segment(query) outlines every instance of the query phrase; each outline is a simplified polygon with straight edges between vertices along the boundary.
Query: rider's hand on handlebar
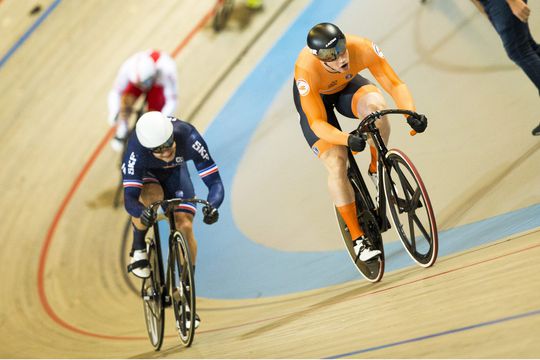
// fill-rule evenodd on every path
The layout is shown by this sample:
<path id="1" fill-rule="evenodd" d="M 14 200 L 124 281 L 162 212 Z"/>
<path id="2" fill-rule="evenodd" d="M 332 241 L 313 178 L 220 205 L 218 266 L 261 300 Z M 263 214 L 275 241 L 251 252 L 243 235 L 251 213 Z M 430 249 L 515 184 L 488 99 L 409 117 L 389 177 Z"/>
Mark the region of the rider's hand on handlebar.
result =
<path id="1" fill-rule="evenodd" d="M 425 115 L 423 115 L 419 114 L 419 118 L 411 116 L 407 116 L 407 122 L 411 127 L 412 129 L 418 133 L 420 133 L 424 132 L 427 126 L 427 119 Z"/>
<path id="2" fill-rule="evenodd" d="M 217 209 L 212 207 L 204 206 L 202 210 L 204 215 L 203 221 L 207 224 L 212 224 L 218 221 L 219 215 L 219 214 Z"/>
<path id="3" fill-rule="evenodd" d="M 354 134 L 350 134 L 347 141 L 348 145 L 348 146 L 352 151 L 359 152 L 363 151 L 365 149 L 366 143 L 365 139 L 362 137 Z"/>
<path id="4" fill-rule="evenodd" d="M 150 208 L 146 208 L 142 213 L 140 217 L 140 220 L 144 226 L 149 227 L 153 225 L 155 221 L 157 216 L 155 212 Z"/>

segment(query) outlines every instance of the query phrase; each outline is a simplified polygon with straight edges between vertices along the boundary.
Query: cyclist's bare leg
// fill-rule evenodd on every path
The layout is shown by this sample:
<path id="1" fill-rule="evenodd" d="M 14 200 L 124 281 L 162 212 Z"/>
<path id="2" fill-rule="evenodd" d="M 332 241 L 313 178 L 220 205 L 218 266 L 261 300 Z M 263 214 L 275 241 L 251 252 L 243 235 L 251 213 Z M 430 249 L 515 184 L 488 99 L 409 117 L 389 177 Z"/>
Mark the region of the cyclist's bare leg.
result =
<path id="1" fill-rule="evenodd" d="M 180 231 L 187 241 L 190 249 L 192 263 L 195 267 L 196 262 L 197 252 L 197 243 L 193 231 L 193 220 L 194 216 L 191 214 L 183 212 L 175 212 L 175 218 L 176 230 Z"/>
<path id="2" fill-rule="evenodd" d="M 337 145 L 330 148 L 321 154 L 320 158 L 323 162 L 328 172 L 328 188 L 335 205 L 342 216 L 347 225 L 350 230 L 353 241 L 364 233 L 359 226 L 356 215 L 356 209 L 354 196 L 354 192 L 347 176 L 347 164 L 348 160 L 347 153 L 347 147 Z"/>
<path id="3" fill-rule="evenodd" d="M 360 118 L 363 118 L 373 112 L 382 110 L 387 108 L 387 105 L 383 96 L 383 95 L 377 92 L 368 92 L 358 99 L 358 113 Z M 375 121 L 375 124 L 379 130 L 385 144 L 388 144 L 390 133 L 390 125 L 386 115 Z M 371 137 L 369 137 L 368 142 L 370 146 L 371 154 L 370 172 L 373 173 L 377 171 L 377 152 Z"/>
<path id="4" fill-rule="evenodd" d="M 354 193 L 347 176 L 347 164 L 348 160 L 345 146 L 333 146 L 323 153 L 320 157 L 328 172 L 328 188 L 335 205 L 340 206 L 351 203 L 354 199 Z"/>
<path id="5" fill-rule="evenodd" d="M 142 278 L 146 278 L 151 275 L 148 265 L 140 262 L 146 260 L 146 264 L 148 264 L 148 257 L 146 251 L 146 244 L 145 239 L 148 228 L 141 222 L 140 218 L 130 217 L 133 225 L 133 234 L 132 251 L 130 252 L 131 260 L 130 266 L 136 266 L 131 268 L 128 267 L 129 271 L 132 271 L 135 276 Z M 163 198 L 163 192 L 160 185 L 152 183 L 146 183 L 143 187 L 139 200 L 146 206 Z"/>

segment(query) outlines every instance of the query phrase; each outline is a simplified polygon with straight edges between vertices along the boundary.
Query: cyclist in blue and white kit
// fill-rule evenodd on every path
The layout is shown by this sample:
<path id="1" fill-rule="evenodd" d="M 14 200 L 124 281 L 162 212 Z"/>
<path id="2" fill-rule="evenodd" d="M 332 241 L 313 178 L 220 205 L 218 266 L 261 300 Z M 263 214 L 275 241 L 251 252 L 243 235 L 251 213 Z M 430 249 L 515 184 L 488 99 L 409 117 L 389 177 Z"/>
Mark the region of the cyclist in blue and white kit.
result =
<path id="1" fill-rule="evenodd" d="M 125 208 L 132 217 L 133 233 L 133 242 L 129 269 L 136 277 L 149 278 L 150 272 L 145 240 L 146 232 L 157 216 L 145 208 L 155 201 L 179 197 L 190 198 L 195 196 L 194 190 L 186 164 L 190 160 L 194 162 L 200 176 L 209 190 L 207 200 L 214 209 L 203 207 L 204 222 L 208 224 L 216 223 L 219 215 L 217 209 L 224 199 L 224 189 L 217 166 L 210 155 L 206 143 L 194 126 L 190 124 L 172 117 L 167 117 L 158 111 L 145 113 L 137 122 L 135 132 L 129 139 L 122 166 Z M 195 204 L 181 204 L 174 210 L 176 227 L 186 238 L 189 244 L 194 265 L 197 253 L 197 245 L 193 232 L 192 224 L 196 209 Z"/>

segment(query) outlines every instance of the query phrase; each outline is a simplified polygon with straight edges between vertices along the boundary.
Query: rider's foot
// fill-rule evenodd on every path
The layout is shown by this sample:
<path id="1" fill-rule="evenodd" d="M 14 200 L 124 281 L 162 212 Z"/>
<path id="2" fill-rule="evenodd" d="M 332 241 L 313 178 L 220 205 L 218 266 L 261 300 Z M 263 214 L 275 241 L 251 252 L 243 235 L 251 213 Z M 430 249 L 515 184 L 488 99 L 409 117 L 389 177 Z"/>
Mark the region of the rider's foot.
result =
<path id="1" fill-rule="evenodd" d="M 190 314 L 190 309 L 188 305 L 186 303 L 186 312 L 185 310 L 187 320 L 186 321 L 186 327 L 189 329 L 191 327 Z M 199 326 L 201 321 L 199 316 L 196 312 L 195 317 L 195 328 L 196 330 Z"/>
<path id="2" fill-rule="evenodd" d="M 354 250 L 356 255 L 360 260 L 364 262 L 372 259 L 377 256 L 381 255 L 381 251 L 376 249 L 372 249 L 371 246 L 365 237 L 362 236 L 354 241 Z"/>
<path id="3" fill-rule="evenodd" d="M 199 327 L 200 323 L 200 318 L 198 314 L 195 314 L 195 329 L 197 329 Z M 186 327 L 189 329 L 191 326 L 191 322 L 189 321 L 190 313 L 188 312 L 187 311 L 186 315 L 188 319 L 186 322 Z"/>
<path id="4" fill-rule="evenodd" d="M 535 127 L 532 131 L 532 133 L 535 137 L 536 136 L 540 135 L 540 123 L 539 125 Z"/>
<path id="5" fill-rule="evenodd" d="M 150 277 L 150 271 L 148 259 L 148 255 L 145 248 L 144 250 L 135 250 L 133 251 L 130 263 L 128 266 L 128 272 L 132 272 L 136 276 L 143 279 Z"/>
<path id="6" fill-rule="evenodd" d="M 111 140 L 110 144 L 113 150 L 117 152 L 122 152 L 124 145 L 124 138 L 121 138 L 117 136 L 116 136 Z"/>

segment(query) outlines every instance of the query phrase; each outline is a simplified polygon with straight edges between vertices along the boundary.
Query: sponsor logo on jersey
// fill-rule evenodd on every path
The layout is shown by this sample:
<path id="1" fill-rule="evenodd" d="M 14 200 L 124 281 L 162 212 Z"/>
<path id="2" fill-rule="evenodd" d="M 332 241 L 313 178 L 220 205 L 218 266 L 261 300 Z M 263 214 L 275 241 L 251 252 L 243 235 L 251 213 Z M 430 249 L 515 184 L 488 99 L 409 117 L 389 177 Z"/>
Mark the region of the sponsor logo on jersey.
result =
<path id="1" fill-rule="evenodd" d="M 384 55 L 378 46 L 374 43 L 372 43 L 372 46 L 375 52 L 379 57 L 384 58 Z"/>
<path id="2" fill-rule="evenodd" d="M 332 81 L 329 85 L 328 83 L 327 89 L 328 87 L 329 89 L 335 87 L 337 84 L 337 80 Z"/>
<path id="3" fill-rule="evenodd" d="M 208 160 L 210 159 L 207 151 L 203 145 L 198 141 L 194 141 L 196 142 L 192 145 L 192 148 L 200 154 L 203 159 Z"/>
<path id="4" fill-rule="evenodd" d="M 180 163 L 179 164 L 184 162 L 184 161 L 183 157 L 176 157 L 175 159 L 176 163 Z"/>
<path id="5" fill-rule="evenodd" d="M 310 87 L 306 80 L 300 79 L 296 81 L 296 83 L 298 90 L 301 96 L 305 96 L 309 93 L 310 89 Z"/>
<path id="6" fill-rule="evenodd" d="M 137 159 L 134 152 L 133 151 L 130 155 L 127 166 L 127 174 L 132 175 L 134 175 L 135 171 L 134 169 Z M 122 165 L 122 170 L 123 174 L 126 174 L 126 167 L 124 162 Z"/>

